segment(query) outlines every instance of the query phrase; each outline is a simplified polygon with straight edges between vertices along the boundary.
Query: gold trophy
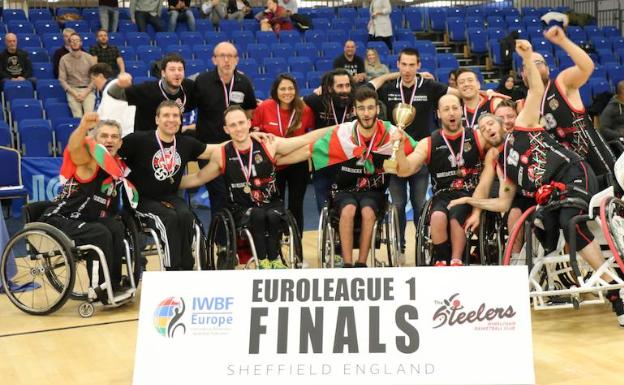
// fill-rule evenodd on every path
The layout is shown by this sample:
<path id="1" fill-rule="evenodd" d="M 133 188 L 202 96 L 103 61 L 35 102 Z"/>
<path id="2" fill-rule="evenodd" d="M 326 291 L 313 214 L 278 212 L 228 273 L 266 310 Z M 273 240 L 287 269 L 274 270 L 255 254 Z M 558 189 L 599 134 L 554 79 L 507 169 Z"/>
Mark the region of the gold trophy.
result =
<path id="1" fill-rule="evenodd" d="M 400 103 L 395 106 L 392 113 L 393 119 L 397 127 L 404 129 L 412 123 L 416 114 L 416 110 L 412 104 Z M 399 149 L 400 141 L 396 139 L 393 143 L 392 153 L 390 158 L 385 160 L 383 166 L 386 173 L 395 174 L 397 173 L 397 167 L 396 154 Z"/>

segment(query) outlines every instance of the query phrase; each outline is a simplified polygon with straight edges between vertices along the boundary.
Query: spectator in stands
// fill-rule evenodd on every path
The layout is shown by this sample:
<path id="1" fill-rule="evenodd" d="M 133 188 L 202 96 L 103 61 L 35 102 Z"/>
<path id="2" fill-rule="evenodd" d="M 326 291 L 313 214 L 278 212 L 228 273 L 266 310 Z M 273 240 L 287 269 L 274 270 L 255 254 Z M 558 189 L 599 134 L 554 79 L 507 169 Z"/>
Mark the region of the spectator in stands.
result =
<path id="1" fill-rule="evenodd" d="M 232 19 L 240 21 L 244 19 L 244 18 L 253 19 L 252 8 L 250 4 L 247 0 L 228 0 L 226 10 L 228 19 Z"/>
<path id="2" fill-rule="evenodd" d="M 613 96 L 600 116 L 601 133 L 609 140 L 624 136 L 624 79 L 617 84 L 616 95 Z"/>
<path id="3" fill-rule="evenodd" d="M 191 32 L 196 30 L 195 18 L 190 8 L 190 0 L 168 0 L 169 10 L 169 19 L 168 32 L 175 32 L 177 23 L 178 20 L 182 20 L 186 19 L 188 27 Z"/>
<path id="4" fill-rule="evenodd" d="M 61 85 L 67 94 L 68 103 L 74 117 L 79 118 L 83 116 L 85 112 L 93 112 L 95 103 L 95 96 L 89 74 L 89 69 L 97 62 L 96 58 L 81 50 L 82 46 L 82 40 L 79 34 L 75 33 L 70 36 L 70 46 L 71 52 L 62 57 L 59 64 L 59 80 Z"/>
<path id="5" fill-rule="evenodd" d="M 298 8 L 297 0 L 278 0 L 278 5 L 284 8 L 285 9 L 288 16 L 295 14 L 297 14 Z"/>
<path id="6" fill-rule="evenodd" d="M 357 83 L 362 83 L 366 81 L 366 72 L 363 59 L 356 54 L 356 46 L 355 42 L 351 40 L 346 40 L 344 47 L 344 53 L 336 58 L 333 63 L 333 69 L 343 68 L 352 76 Z"/>
<path id="7" fill-rule="evenodd" d="M 366 80 L 371 80 L 385 74 L 389 73 L 389 69 L 386 65 L 381 63 L 379 57 L 377 50 L 373 48 L 369 48 L 366 52 L 366 63 L 365 61 Z"/>
<path id="8" fill-rule="evenodd" d="M 119 74 L 121 72 L 125 72 L 125 64 L 119 50 L 116 46 L 108 44 L 108 32 L 103 28 L 97 31 L 97 44 L 93 45 L 89 50 L 89 53 L 96 58 L 98 63 L 105 63 L 109 65 L 113 71 L 115 75 Z"/>
<path id="9" fill-rule="evenodd" d="M 392 8 L 389 0 L 372 0 L 370 4 L 370 19 L 368 23 L 368 41 L 384 41 L 390 50 L 392 50 L 392 23 L 390 17 Z"/>
<path id="10" fill-rule="evenodd" d="M 98 0 L 99 7 L 99 11 L 100 23 L 102 29 L 106 31 L 112 32 L 116 32 L 118 27 L 119 13 L 118 4 L 118 0 Z"/>
<path id="11" fill-rule="evenodd" d="M 457 75 L 456 70 L 451 70 L 448 75 L 448 79 L 447 83 L 449 87 L 456 88 L 457 88 L 457 84 L 456 79 Z"/>
<path id="12" fill-rule="evenodd" d="M 292 30 L 293 28 L 289 15 L 285 8 L 279 5 L 276 0 L 267 0 L 267 7 L 264 11 L 257 14 L 255 19 L 259 20 L 261 31 L 274 31 L 277 35 L 282 30 Z"/>
<path id="13" fill-rule="evenodd" d="M 150 24 L 157 32 L 161 32 L 163 29 L 160 19 L 162 9 L 161 7 L 162 1 L 156 0 L 130 0 L 130 7 L 129 5 L 131 20 L 132 22 L 137 24 L 138 30 L 141 32 L 147 32 L 147 24 Z"/>
<path id="14" fill-rule="evenodd" d="M 272 85 L 269 98 L 260 103 L 253 113 L 252 127 L 258 127 L 260 131 L 286 138 L 303 135 L 314 128 L 314 116 L 312 111 L 300 97 L 296 81 L 290 74 L 279 74 Z M 300 234 L 303 234 L 303 203 L 307 185 L 309 180 L 308 160 L 283 167 L 277 167 L 276 186 L 282 198 L 286 198 L 286 186 L 288 182 L 288 208 L 296 220 Z"/>
<path id="15" fill-rule="evenodd" d="M 5 42 L 6 48 L 0 55 L 0 78 L 1 84 L 8 80 L 32 80 L 32 65 L 27 53 L 24 51 L 17 48 L 17 36 L 12 33 L 7 33 L 5 36 Z"/>
<path id="16" fill-rule="evenodd" d="M 212 0 L 205 2 L 202 6 L 202 10 L 204 17 L 210 20 L 214 26 L 218 26 L 221 20 L 226 18 L 227 14 L 225 6 L 221 2 L 220 0 Z"/>
<path id="17" fill-rule="evenodd" d="M 515 84 L 514 78 L 515 79 L 514 75 L 510 75 L 505 78 L 504 82 L 500 83 L 498 87 L 497 87 L 495 91 L 500 94 L 508 96 L 511 100 L 515 101 L 523 98 L 524 96 L 523 92 Z"/>
<path id="18" fill-rule="evenodd" d="M 71 35 L 75 33 L 75 30 L 71 28 L 65 28 L 62 33 L 63 34 L 64 44 L 63 46 L 55 51 L 52 61 L 53 65 L 53 70 L 55 78 L 59 78 L 59 63 L 62 57 L 66 54 L 70 52 L 70 45 L 69 40 Z"/>

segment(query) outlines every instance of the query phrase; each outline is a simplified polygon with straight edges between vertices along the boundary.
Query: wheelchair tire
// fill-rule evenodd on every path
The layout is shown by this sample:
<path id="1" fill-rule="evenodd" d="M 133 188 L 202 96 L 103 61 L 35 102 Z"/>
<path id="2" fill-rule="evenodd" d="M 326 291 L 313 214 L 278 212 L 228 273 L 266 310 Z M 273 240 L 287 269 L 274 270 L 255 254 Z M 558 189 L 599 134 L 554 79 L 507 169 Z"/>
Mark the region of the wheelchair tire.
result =
<path id="1" fill-rule="evenodd" d="M 288 229 L 289 233 L 288 237 L 290 242 L 289 249 L 289 257 L 282 256 L 283 259 L 286 258 L 288 259 L 286 264 L 292 268 L 299 269 L 303 267 L 303 254 L 301 236 L 299 233 L 298 227 L 296 221 L 294 217 L 290 211 L 286 210 L 283 218 L 285 219 Z"/>
<path id="2" fill-rule="evenodd" d="M 52 226 L 44 223 L 37 222 L 29 224 L 9 239 L 2 256 L 3 263 L 0 267 L 0 276 L 8 298 L 15 306 L 26 313 L 34 315 L 46 315 L 54 312 L 64 305 L 69 298 L 75 281 L 75 269 L 72 245 L 64 233 Z M 13 266 L 9 266 L 10 255 L 15 263 L 16 275 L 11 271 Z"/>
<path id="3" fill-rule="evenodd" d="M 614 197 L 604 198 L 601 203 L 600 208 L 600 212 L 601 226 L 603 233 L 616 262 L 620 269 L 620 273 L 624 273 L 624 263 L 622 259 L 624 255 L 624 201 Z"/>
<path id="4" fill-rule="evenodd" d="M 400 232 L 398 218 L 398 212 L 396 206 L 392 205 L 389 205 L 388 213 L 386 222 L 384 225 L 385 229 L 387 256 L 388 254 L 388 261 L 389 267 L 400 266 L 400 243 L 399 236 Z"/>
<path id="5" fill-rule="evenodd" d="M 501 263 L 503 250 L 502 233 L 502 219 L 498 213 L 491 213 L 484 211 L 481 214 L 481 218 L 478 235 L 479 243 L 479 254 L 481 262 L 481 265 L 498 265 Z"/>
<path id="6" fill-rule="evenodd" d="M 432 199 L 428 200 L 421 211 L 417 228 L 417 239 L 415 265 L 418 266 L 430 266 L 433 260 L 432 255 L 432 244 L 430 234 L 430 226 L 428 226 L 430 209 L 432 204 Z"/>
<path id="7" fill-rule="evenodd" d="M 213 217 L 208 233 L 208 256 L 212 261 L 212 265 L 218 270 L 232 270 L 236 268 L 238 259 L 237 258 L 236 233 L 234 219 L 230 211 L 224 208 Z M 225 232 L 225 245 L 220 245 L 216 244 L 216 237 L 220 224 Z"/>
<path id="8" fill-rule="evenodd" d="M 143 271 L 146 269 L 147 261 L 143 261 L 142 251 L 140 243 L 140 229 L 136 218 L 130 213 L 125 212 L 120 216 L 124 225 L 125 235 L 124 239 L 128 242 L 130 252 L 130 256 L 132 260 L 131 269 L 133 276 L 135 285 L 138 287 Z M 128 263 L 126 255 L 123 262 Z"/>
<path id="9" fill-rule="evenodd" d="M 335 250 L 333 231 L 331 227 L 331 220 L 328 207 L 327 206 L 323 208 L 319 221 L 318 250 L 320 268 L 330 268 L 333 266 Z"/>

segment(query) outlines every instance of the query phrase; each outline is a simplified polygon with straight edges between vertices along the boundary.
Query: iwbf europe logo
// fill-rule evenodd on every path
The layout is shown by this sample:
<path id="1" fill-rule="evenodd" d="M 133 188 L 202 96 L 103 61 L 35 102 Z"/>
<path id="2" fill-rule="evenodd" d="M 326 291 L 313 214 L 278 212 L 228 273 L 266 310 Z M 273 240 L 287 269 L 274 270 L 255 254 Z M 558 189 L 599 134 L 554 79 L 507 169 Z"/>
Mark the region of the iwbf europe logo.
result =
<path id="1" fill-rule="evenodd" d="M 185 301 L 180 297 L 169 297 L 159 303 L 155 310 L 153 319 L 155 328 L 162 337 L 172 338 L 178 335 L 184 335 L 186 332 L 186 325 L 180 321 L 185 311 Z"/>

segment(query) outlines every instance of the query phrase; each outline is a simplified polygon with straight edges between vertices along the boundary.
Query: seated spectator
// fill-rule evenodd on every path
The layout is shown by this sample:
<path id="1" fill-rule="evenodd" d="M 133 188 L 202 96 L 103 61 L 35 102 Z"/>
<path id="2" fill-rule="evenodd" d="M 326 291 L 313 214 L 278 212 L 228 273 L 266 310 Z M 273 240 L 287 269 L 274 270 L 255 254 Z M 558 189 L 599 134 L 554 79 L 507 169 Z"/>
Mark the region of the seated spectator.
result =
<path id="1" fill-rule="evenodd" d="M 617 86 L 616 95 L 614 95 L 600 115 L 600 121 L 601 131 L 604 137 L 609 140 L 624 136 L 624 80 L 618 83 Z"/>
<path id="2" fill-rule="evenodd" d="M 278 5 L 277 0 L 267 0 L 267 7 L 264 11 L 257 14 L 255 19 L 259 20 L 261 31 L 274 31 L 277 35 L 282 30 L 292 30 L 293 28 L 289 15 L 284 7 Z"/>
<path id="3" fill-rule="evenodd" d="M 457 88 L 457 80 L 456 82 L 457 75 L 456 70 L 449 71 L 447 83 L 449 87 L 456 88 Z"/>
<path id="4" fill-rule="evenodd" d="M 295 14 L 297 14 L 298 8 L 297 0 L 278 0 L 278 5 L 284 8 L 289 16 Z"/>
<path id="5" fill-rule="evenodd" d="M 205 2 L 202 6 L 202 10 L 204 17 L 210 20 L 214 26 L 218 26 L 221 20 L 226 18 L 227 16 L 226 10 L 223 4 L 221 4 L 220 0 L 210 0 L 209 2 Z"/>
<path id="6" fill-rule="evenodd" d="M 366 77 L 368 81 L 369 81 L 382 75 L 389 73 L 388 67 L 380 62 L 379 56 L 377 50 L 372 48 L 368 48 L 366 52 L 366 60 L 365 65 Z"/>
<path id="7" fill-rule="evenodd" d="M 118 0 L 98 0 L 99 10 L 99 15 L 101 28 L 107 31 L 116 32 L 118 27 L 119 13 Z"/>
<path id="8" fill-rule="evenodd" d="M 69 40 L 71 35 L 75 33 L 75 30 L 71 28 L 65 28 L 62 33 L 63 34 L 64 44 L 63 46 L 55 51 L 52 60 L 54 77 L 57 78 L 59 77 L 59 63 L 62 57 L 66 54 L 70 52 L 70 45 Z"/>
<path id="9" fill-rule="evenodd" d="M 59 81 L 62 87 L 66 92 L 69 106 L 72 112 L 73 117 L 77 118 L 81 118 L 85 113 L 94 111 L 95 100 L 95 96 L 89 73 L 90 68 L 96 63 L 96 58 L 81 50 L 82 46 L 82 39 L 76 32 L 70 36 L 70 44 L 71 52 L 62 57 L 59 64 Z"/>
<path id="10" fill-rule="evenodd" d="M 351 40 L 346 40 L 344 48 L 344 53 L 336 58 L 333 63 L 333 69 L 343 68 L 352 76 L 357 83 L 362 83 L 366 81 L 366 73 L 363 59 L 356 54 L 356 46 L 355 42 Z"/>
<path id="11" fill-rule="evenodd" d="M 505 78 L 504 82 L 500 83 L 498 87 L 497 87 L 495 91 L 500 94 L 508 96 L 514 101 L 518 100 L 523 98 L 524 96 L 521 90 L 515 85 L 514 76 L 510 75 Z"/>
<path id="12" fill-rule="evenodd" d="M 152 0 L 130 0 L 129 8 L 132 22 L 137 24 L 137 27 L 140 32 L 147 32 L 147 24 L 152 25 L 156 32 L 161 32 L 163 29 L 160 19 L 162 9 L 161 7 L 162 1 Z"/>
<path id="13" fill-rule="evenodd" d="M 169 10 L 169 19 L 168 32 L 175 32 L 177 23 L 178 20 L 182 20 L 186 19 L 188 27 L 191 32 L 196 30 L 195 18 L 190 8 L 190 0 L 168 0 Z"/>
<path id="14" fill-rule="evenodd" d="M 252 8 L 250 4 L 247 0 L 227 0 L 227 6 L 226 10 L 227 14 L 227 18 L 240 21 L 244 19 L 244 18 L 251 19 L 253 18 L 252 12 Z"/>
<path id="15" fill-rule="evenodd" d="M 104 29 L 100 29 L 97 33 L 97 44 L 93 45 L 89 50 L 89 54 L 97 58 L 97 63 L 105 63 L 109 65 L 113 71 L 115 76 L 121 72 L 125 72 L 125 64 L 120 52 L 116 46 L 108 44 L 108 32 Z"/>
<path id="16" fill-rule="evenodd" d="M 17 36 L 12 33 L 7 33 L 5 36 L 5 42 L 6 48 L 0 55 L 0 81 L 3 83 L 8 80 L 24 80 L 32 78 L 32 65 L 27 53 L 24 51 L 17 48 Z"/>

